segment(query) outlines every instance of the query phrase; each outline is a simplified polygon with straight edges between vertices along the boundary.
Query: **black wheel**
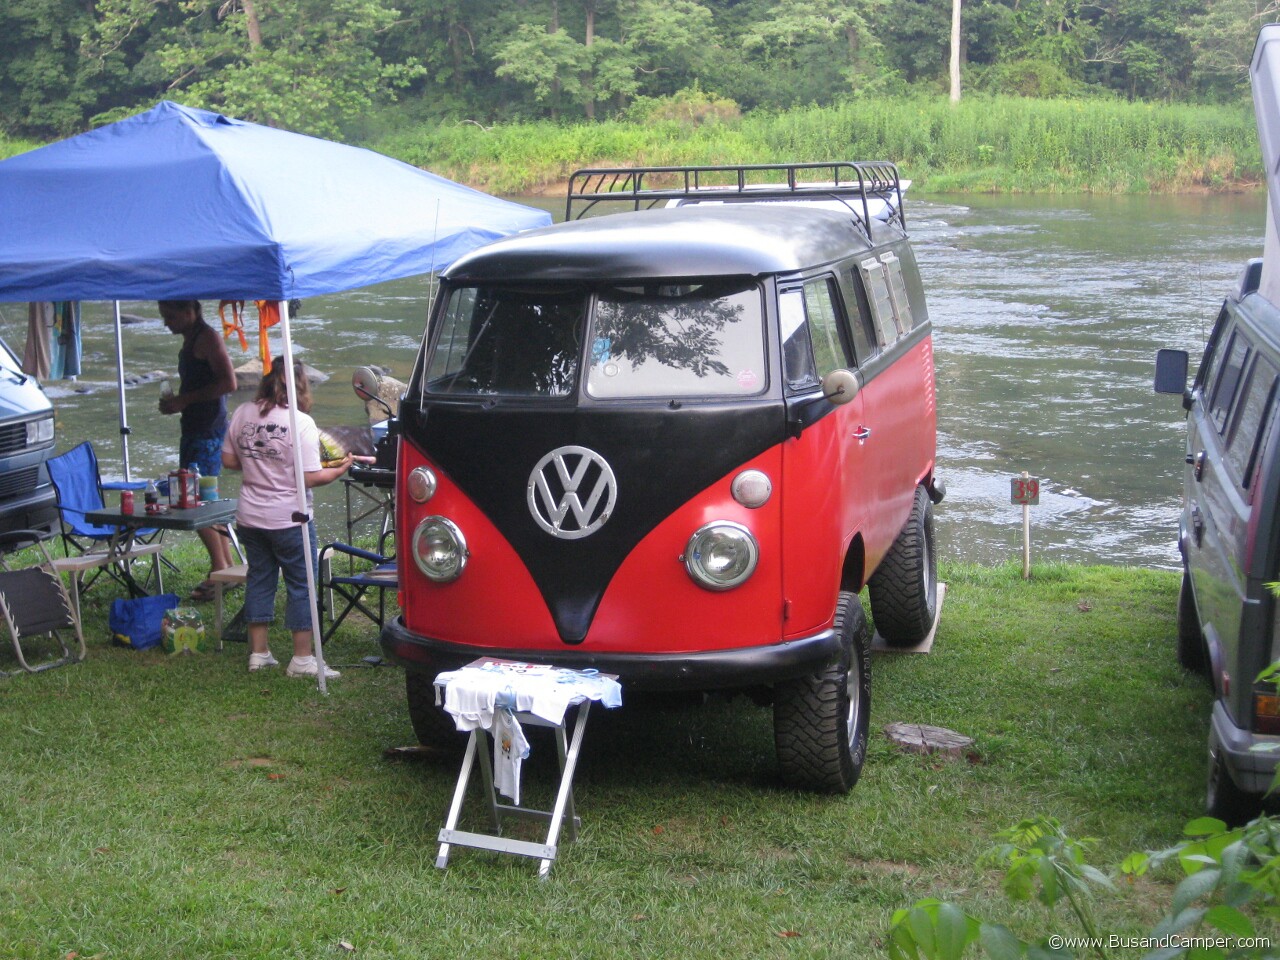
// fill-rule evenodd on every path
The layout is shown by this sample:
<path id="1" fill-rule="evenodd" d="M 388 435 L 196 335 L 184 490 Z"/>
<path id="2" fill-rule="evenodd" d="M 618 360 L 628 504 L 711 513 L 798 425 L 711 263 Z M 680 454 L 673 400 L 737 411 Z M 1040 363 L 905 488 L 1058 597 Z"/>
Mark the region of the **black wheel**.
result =
<path id="1" fill-rule="evenodd" d="M 937 611 L 937 577 L 932 506 L 924 487 L 917 487 L 911 513 L 906 524 L 869 582 L 871 608 L 877 631 L 888 645 L 896 647 L 914 646 L 922 642 L 932 630 Z"/>
<path id="2" fill-rule="evenodd" d="M 1209 748 L 1209 765 L 1206 798 L 1206 810 L 1209 815 L 1223 821 L 1229 826 L 1241 826 L 1261 814 L 1263 795 L 1248 792 L 1240 788 L 1232 778 L 1225 761 L 1225 756 L 1211 734 Z"/>
<path id="3" fill-rule="evenodd" d="M 1202 675 L 1208 675 L 1208 660 L 1189 572 L 1184 566 L 1177 611 L 1177 651 L 1178 661 L 1184 669 Z"/>
<path id="4" fill-rule="evenodd" d="M 841 592 L 834 625 L 843 645 L 840 660 L 814 675 L 777 684 L 774 691 L 774 737 L 781 776 L 789 785 L 824 792 L 841 793 L 850 791 L 860 774 L 866 754 L 870 707 L 870 638 L 861 605 L 856 594 Z"/>
<path id="5" fill-rule="evenodd" d="M 435 690 L 431 679 L 412 671 L 406 671 L 406 689 L 409 715 L 415 734 L 422 745 L 449 751 L 461 751 L 465 745 L 465 737 L 457 731 L 452 717 L 435 704 Z"/>

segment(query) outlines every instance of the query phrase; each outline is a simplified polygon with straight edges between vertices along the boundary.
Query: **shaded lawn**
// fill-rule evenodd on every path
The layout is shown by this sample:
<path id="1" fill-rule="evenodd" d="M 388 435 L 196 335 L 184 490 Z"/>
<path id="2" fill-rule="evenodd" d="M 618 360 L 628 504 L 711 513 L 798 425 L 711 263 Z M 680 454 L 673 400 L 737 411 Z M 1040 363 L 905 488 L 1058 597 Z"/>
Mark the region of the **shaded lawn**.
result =
<path id="1" fill-rule="evenodd" d="M 547 883 L 536 880 L 536 861 L 455 848 L 447 871 L 435 869 L 436 839 L 456 778 L 456 761 L 389 760 L 383 750 L 413 742 L 399 669 L 360 665 L 376 648 L 372 627 L 357 618 L 327 652 L 344 673 L 321 698 L 312 682 L 245 670 L 245 649 L 183 657 L 113 648 L 106 643 L 106 597 L 91 591 L 86 611 L 89 660 L 47 674 L 0 679 L 0 818 L 0 958 L 337 957 L 348 942 L 361 958 L 856 957 L 881 955 L 891 912 L 924 896 L 942 896 L 1024 933 L 1072 932 L 1069 921 L 1007 906 L 996 873 L 973 866 L 996 832 L 1033 813 L 1058 816 L 1071 834 L 1100 838 L 1095 864 L 1111 866 L 1131 850 L 1167 845 L 1202 807 L 1208 688 L 1178 668 L 1173 648 L 1177 574 L 1123 568 L 1039 566 L 1027 584 L 1016 567 L 943 569 L 949 587 L 937 643 L 929 656 L 877 654 L 873 662 L 872 744 L 861 782 L 848 797 L 792 793 L 775 779 L 770 712 L 742 698 L 693 703 L 635 701 L 592 716 L 575 790 L 583 827 L 578 843 L 564 846 Z M 879 732 L 895 720 L 947 726 L 978 740 L 974 758 L 952 762 L 898 753 Z M 1101 931 L 1138 935 L 1151 929 L 1170 888 L 1157 880 L 1098 907 Z M 554 786 L 554 749 L 545 731 L 535 730 L 525 772 L 526 803 L 547 806 Z M 461 826 L 484 829 L 474 802 Z"/>

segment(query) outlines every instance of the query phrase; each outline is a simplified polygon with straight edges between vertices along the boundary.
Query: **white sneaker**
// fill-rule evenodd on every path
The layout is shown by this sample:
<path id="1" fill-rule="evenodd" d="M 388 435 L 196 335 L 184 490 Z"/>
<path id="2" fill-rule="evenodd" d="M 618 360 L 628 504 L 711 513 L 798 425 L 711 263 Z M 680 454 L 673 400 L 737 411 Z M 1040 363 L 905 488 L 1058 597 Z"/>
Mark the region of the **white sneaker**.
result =
<path id="1" fill-rule="evenodd" d="M 278 662 L 269 650 L 263 653 L 250 653 L 248 668 L 250 672 L 255 672 L 263 668 L 278 666 Z"/>
<path id="2" fill-rule="evenodd" d="M 286 672 L 288 677 L 316 677 L 318 672 L 317 662 L 315 656 L 300 657 L 294 656 L 288 665 Z M 341 675 L 339 671 L 334 670 L 326 665 L 324 675 L 326 679 L 336 678 Z"/>

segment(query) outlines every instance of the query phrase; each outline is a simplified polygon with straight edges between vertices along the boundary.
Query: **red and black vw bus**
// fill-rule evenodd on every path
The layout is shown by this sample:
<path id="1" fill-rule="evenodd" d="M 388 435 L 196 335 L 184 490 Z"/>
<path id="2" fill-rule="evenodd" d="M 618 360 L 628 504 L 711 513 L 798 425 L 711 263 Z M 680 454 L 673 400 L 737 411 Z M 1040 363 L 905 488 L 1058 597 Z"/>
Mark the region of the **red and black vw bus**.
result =
<path id="1" fill-rule="evenodd" d="M 396 520 L 400 549 L 401 614 L 381 634 L 384 651 L 404 668 L 414 729 L 425 744 L 457 740 L 450 719 L 434 705 L 434 675 L 484 655 L 612 672 L 630 690 L 745 691 L 773 705 L 776 748 L 783 778 L 801 787 L 842 792 L 854 786 L 865 754 L 870 695 L 870 640 L 858 593 L 868 585 L 877 630 L 890 644 L 915 645 L 932 629 L 938 604 L 931 507 L 944 493 L 935 476 L 935 387 L 931 331 L 916 263 L 905 232 L 898 173 L 890 163 L 581 171 L 571 184 L 570 207 L 626 200 L 632 210 L 577 219 L 496 242 L 460 260 L 444 273 L 423 349 L 400 409 Z"/>

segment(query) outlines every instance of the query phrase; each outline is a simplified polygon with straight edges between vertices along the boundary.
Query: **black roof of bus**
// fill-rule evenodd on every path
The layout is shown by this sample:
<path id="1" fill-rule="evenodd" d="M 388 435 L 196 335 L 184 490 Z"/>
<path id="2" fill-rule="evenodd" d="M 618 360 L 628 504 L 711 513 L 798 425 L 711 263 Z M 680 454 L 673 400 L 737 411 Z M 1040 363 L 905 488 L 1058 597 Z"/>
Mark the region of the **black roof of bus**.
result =
<path id="1" fill-rule="evenodd" d="M 494 241 L 459 260 L 443 273 L 453 283 L 525 280 L 562 281 L 609 281 L 721 276 L 750 276 L 791 273 L 826 264 L 873 249 L 852 213 L 810 208 L 801 203 L 758 203 L 699 205 L 621 213 L 568 222 Z M 879 245 L 904 237 L 899 227 L 875 223 L 873 237 Z"/>

